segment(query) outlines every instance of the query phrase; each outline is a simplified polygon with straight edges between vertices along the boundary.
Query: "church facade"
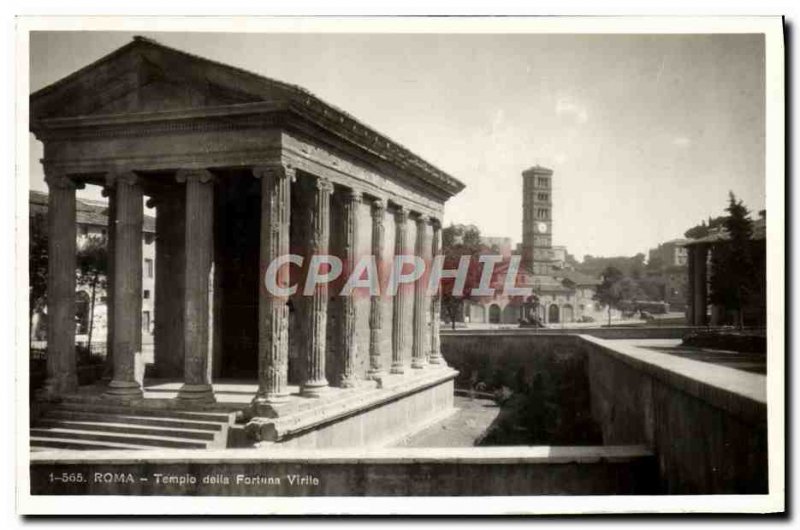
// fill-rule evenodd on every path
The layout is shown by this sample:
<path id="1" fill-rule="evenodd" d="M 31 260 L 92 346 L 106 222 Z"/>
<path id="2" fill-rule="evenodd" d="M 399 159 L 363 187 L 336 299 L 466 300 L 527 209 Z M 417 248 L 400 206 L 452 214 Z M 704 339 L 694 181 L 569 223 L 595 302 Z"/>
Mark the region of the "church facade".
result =
<path id="1" fill-rule="evenodd" d="M 593 299 L 600 280 L 570 269 L 566 265 L 566 247 L 553 246 L 553 170 L 536 165 L 522 172 L 522 209 L 523 213 L 522 242 L 518 247 L 521 265 L 517 277 L 517 286 L 530 288 L 538 300 L 537 316 L 540 323 L 551 327 L 578 322 L 590 322 L 602 320 L 607 317 L 607 311 Z M 467 301 L 464 305 L 463 321 L 474 324 L 517 324 L 527 319 L 525 300 L 519 297 L 510 297 L 499 291 L 493 296 Z M 495 266 L 495 284 L 500 285 L 508 270 L 508 255 L 506 261 Z M 499 238 L 484 238 L 488 241 Z M 614 310 L 615 317 L 620 312 Z"/>

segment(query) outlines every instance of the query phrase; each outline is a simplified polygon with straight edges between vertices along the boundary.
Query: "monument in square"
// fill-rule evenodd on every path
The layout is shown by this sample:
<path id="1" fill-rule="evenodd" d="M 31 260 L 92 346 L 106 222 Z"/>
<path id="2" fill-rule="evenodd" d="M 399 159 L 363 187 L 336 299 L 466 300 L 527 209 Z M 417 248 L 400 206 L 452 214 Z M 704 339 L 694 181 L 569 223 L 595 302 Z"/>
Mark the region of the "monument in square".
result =
<path id="1" fill-rule="evenodd" d="M 303 89 L 138 38 L 88 66 L 30 95 L 31 130 L 44 145 L 43 167 L 49 190 L 48 350 L 45 398 L 137 408 L 212 410 L 223 406 L 215 392 L 215 382 L 257 383 L 257 389 L 240 409 L 248 440 L 321 447 L 378 443 L 431 421 L 452 407 L 454 371 L 446 366 L 439 348 L 439 302 L 418 284 L 395 295 L 337 296 L 340 285 L 320 286 L 310 295 L 277 296 L 264 286 L 265 271 L 275 259 L 288 254 L 339 256 L 348 272 L 362 255 L 374 255 L 381 271 L 398 255 L 416 254 L 429 261 L 440 247 L 443 205 L 465 185 L 388 138 Z M 109 378 L 102 392 L 80 392 L 76 367 L 74 309 L 76 252 L 75 189 L 87 185 L 101 186 L 109 202 Z M 180 383 L 176 398 L 155 399 L 143 388 L 141 350 L 142 261 L 141 233 L 145 198 L 156 210 L 155 346 L 152 380 Z M 278 271 L 278 282 L 289 283 L 289 266 Z"/>

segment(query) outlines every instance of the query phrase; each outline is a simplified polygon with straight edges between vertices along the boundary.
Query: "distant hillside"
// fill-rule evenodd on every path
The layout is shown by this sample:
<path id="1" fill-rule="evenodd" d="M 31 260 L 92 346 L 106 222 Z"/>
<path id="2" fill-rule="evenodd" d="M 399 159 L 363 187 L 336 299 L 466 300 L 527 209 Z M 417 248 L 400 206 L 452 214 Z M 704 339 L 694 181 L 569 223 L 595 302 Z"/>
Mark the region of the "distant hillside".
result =
<path id="1" fill-rule="evenodd" d="M 585 255 L 582 262 L 576 264 L 574 269 L 589 276 L 598 277 L 608 266 L 612 266 L 620 270 L 625 276 L 635 278 L 641 277 L 644 272 L 645 264 L 644 266 L 645 256 L 642 252 L 632 256 L 597 257 L 589 255 Z"/>

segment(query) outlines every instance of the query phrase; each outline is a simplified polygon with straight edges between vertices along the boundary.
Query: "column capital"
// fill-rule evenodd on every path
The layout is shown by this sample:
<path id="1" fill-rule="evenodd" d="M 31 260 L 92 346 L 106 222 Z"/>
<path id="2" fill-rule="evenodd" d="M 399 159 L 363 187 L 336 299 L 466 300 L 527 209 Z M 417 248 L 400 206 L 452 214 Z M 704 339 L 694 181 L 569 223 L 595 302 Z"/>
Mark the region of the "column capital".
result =
<path id="1" fill-rule="evenodd" d="M 333 193 L 334 188 L 332 182 L 325 178 L 319 177 L 315 177 L 313 182 L 313 186 L 317 191 L 321 193 L 325 193 L 329 195 Z"/>
<path id="2" fill-rule="evenodd" d="M 84 187 L 82 183 L 76 181 L 65 173 L 50 171 L 46 172 L 45 180 L 49 188 L 68 189 L 81 189 Z"/>
<path id="3" fill-rule="evenodd" d="M 165 198 L 161 197 L 155 197 L 155 196 L 147 199 L 145 204 L 149 208 L 157 207 L 165 203 Z"/>
<path id="4" fill-rule="evenodd" d="M 430 216 L 429 218 L 429 222 L 431 226 L 432 226 L 434 230 L 438 230 L 442 229 L 442 222 L 441 218 L 434 216 Z"/>
<path id="5" fill-rule="evenodd" d="M 418 226 L 423 226 L 427 224 L 428 224 L 430 217 L 422 213 L 420 213 L 415 217 L 415 221 Z"/>
<path id="6" fill-rule="evenodd" d="M 254 166 L 251 171 L 254 177 L 258 179 L 265 178 L 272 178 L 277 179 L 288 178 L 290 182 L 294 182 L 296 179 L 296 170 L 292 165 L 281 163 L 277 163 L 273 164 Z"/>
<path id="7" fill-rule="evenodd" d="M 394 212 L 395 219 L 397 223 L 405 224 L 408 220 L 409 216 L 409 210 L 401 205 L 398 205 Z"/>
<path id="8" fill-rule="evenodd" d="M 373 217 L 378 218 L 382 218 L 385 213 L 387 205 L 385 200 L 381 198 L 372 198 L 371 201 L 371 212 Z"/>
<path id="9" fill-rule="evenodd" d="M 175 177 L 177 182 L 182 183 L 192 180 L 201 183 L 206 183 L 213 182 L 215 179 L 214 175 L 207 169 L 179 169 L 176 173 Z"/>
<path id="10" fill-rule="evenodd" d="M 133 170 L 115 170 L 109 171 L 105 174 L 105 183 L 104 188 L 112 188 L 119 182 L 130 185 L 134 185 L 140 182 L 140 178 Z"/>
<path id="11" fill-rule="evenodd" d="M 354 188 L 346 188 L 341 194 L 344 200 L 351 203 L 357 203 L 361 201 L 363 194 L 361 191 Z"/>

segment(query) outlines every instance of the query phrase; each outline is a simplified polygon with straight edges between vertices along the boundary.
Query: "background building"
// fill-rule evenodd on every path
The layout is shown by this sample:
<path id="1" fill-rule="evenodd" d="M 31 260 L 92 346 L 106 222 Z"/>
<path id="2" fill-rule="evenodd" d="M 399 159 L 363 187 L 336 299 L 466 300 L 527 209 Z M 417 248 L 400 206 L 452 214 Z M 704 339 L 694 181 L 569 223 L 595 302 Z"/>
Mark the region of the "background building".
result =
<path id="1" fill-rule="evenodd" d="M 522 261 L 528 270 L 534 274 L 547 274 L 553 269 L 552 238 L 552 170 L 537 165 L 523 172 L 523 196 Z"/>
<path id="2" fill-rule="evenodd" d="M 669 310 L 673 312 L 678 311 L 685 311 L 687 306 L 688 287 L 687 280 L 688 254 L 686 244 L 691 241 L 687 239 L 675 239 L 660 244 L 655 248 L 649 250 L 646 274 L 647 278 L 659 286 L 661 299 L 669 305 Z"/>
<path id="3" fill-rule="evenodd" d="M 516 250 L 522 257 L 522 264 L 516 285 L 530 287 L 539 300 L 538 317 L 543 324 L 554 326 L 582 322 L 602 321 L 608 318 L 607 309 L 594 300 L 597 287 L 602 282 L 599 278 L 571 270 L 566 246 L 552 246 L 553 225 L 552 216 L 552 185 L 553 171 L 537 165 L 523 172 L 523 240 Z M 465 302 L 463 320 L 472 324 L 517 324 L 527 316 L 523 314 L 523 300 L 519 297 L 507 297 L 499 290 L 495 295 Z M 493 285 L 503 285 L 508 268 L 508 262 L 495 265 Z M 487 246 L 507 238 L 509 250 L 511 246 L 509 238 L 483 237 Z M 612 310 L 612 318 L 619 317 L 619 311 Z"/>
<path id="4" fill-rule="evenodd" d="M 107 333 L 107 292 L 102 286 L 95 291 L 94 311 L 91 310 L 91 286 L 78 283 L 76 293 L 76 341 L 83 342 L 87 341 L 90 324 L 92 332 L 92 350 L 96 351 L 104 349 Z M 155 315 L 155 217 L 145 215 L 143 223 L 142 246 L 142 322 L 143 344 L 152 344 Z M 99 238 L 106 245 L 108 233 L 108 204 L 104 201 L 77 199 L 76 204 L 76 222 L 77 246 L 79 251 L 84 248 L 92 238 Z M 32 190 L 29 193 L 29 217 L 42 216 L 46 219 L 48 206 L 48 193 Z M 46 307 L 33 313 L 31 329 L 31 340 L 37 342 L 46 340 Z"/>
<path id="5" fill-rule="evenodd" d="M 683 267 L 687 266 L 688 252 L 685 245 L 691 241 L 688 239 L 675 239 L 660 244 L 655 248 L 648 251 L 648 264 L 658 263 L 666 267 Z"/>
<path id="6" fill-rule="evenodd" d="M 690 240 L 685 244 L 688 252 L 688 265 L 686 269 L 687 297 L 688 302 L 687 323 L 698 326 L 732 324 L 736 322 L 735 312 L 727 311 L 724 307 L 709 305 L 709 284 L 712 273 L 712 256 L 716 249 L 729 244 L 729 235 L 724 228 L 720 227 L 711 230 L 707 236 Z M 743 308 L 743 320 L 745 325 L 766 326 L 766 212 L 762 210 L 758 219 L 753 221 L 752 252 L 755 268 L 755 274 L 749 287 L 751 295 L 747 306 Z"/>

